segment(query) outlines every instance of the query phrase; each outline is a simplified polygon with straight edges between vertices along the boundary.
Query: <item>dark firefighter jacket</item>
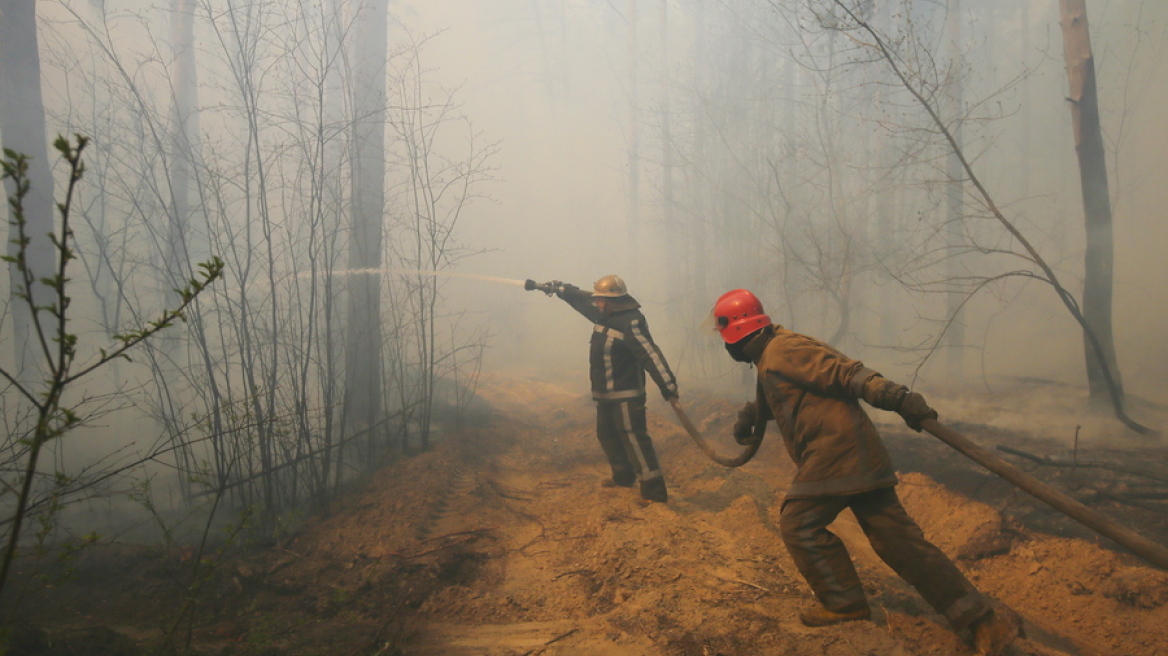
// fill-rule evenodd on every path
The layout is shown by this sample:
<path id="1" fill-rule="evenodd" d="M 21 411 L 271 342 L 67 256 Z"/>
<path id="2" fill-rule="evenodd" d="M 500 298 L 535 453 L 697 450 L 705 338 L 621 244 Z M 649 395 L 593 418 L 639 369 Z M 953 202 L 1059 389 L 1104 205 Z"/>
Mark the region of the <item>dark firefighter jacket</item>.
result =
<path id="1" fill-rule="evenodd" d="M 757 407 L 776 421 L 788 452 L 798 469 L 786 497 L 793 498 L 852 494 L 895 485 L 897 480 L 890 458 L 875 427 L 859 403 L 865 381 L 875 373 L 859 361 L 850 359 L 826 344 L 778 326 L 769 326 L 746 345 L 745 352 L 757 366 L 758 394 Z"/>
<path id="2" fill-rule="evenodd" d="M 676 380 L 664 356 L 653 340 L 645 318 L 639 309 L 640 305 L 629 296 L 612 300 L 612 311 L 606 316 L 591 303 L 591 293 L 572 286 L 566 286 L 560 297 L 595 324 L 590 343 L 590 372 L 592 395 L 595 401 L 623 401 L 645 397 L 645 371 L 649 374 L 665 396 L 677 396 Z"/>

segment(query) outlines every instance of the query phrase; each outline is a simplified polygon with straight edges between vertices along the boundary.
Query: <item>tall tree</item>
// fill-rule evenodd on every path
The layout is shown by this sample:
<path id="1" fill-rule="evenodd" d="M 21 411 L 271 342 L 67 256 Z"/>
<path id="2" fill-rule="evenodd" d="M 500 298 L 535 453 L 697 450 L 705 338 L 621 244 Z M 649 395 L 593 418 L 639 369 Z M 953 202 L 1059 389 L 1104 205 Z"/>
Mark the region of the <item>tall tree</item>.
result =
<path id="1" fill-rule="evenodd" d="M 628 102 L 629 116 L 627 130 L 628 165 L 627 214 L 629 241 L 626 253 L 629 261 L 629 272 L 635 277 L 639 274 L 640 264 L 640 187 L 639 106 L 639 60 L 637 0 L 628 0 L 628 26 L 627 45 L 629 97 Z"/>
<path id="2" fill-rule="evenodd" d="M 25 233 L 30 242 L 24 252 L 33 283 L 28 291 L 37 307 L 45 307 L 49 302 L 51 290 L 39 281 L 52 275 L 55 261 L 55 250 L 48 236 L 53 227 L 53 181 L 48 159 L 35 0 L 0 0 L 0 134 L 4 148 L 29 156 L 28 182 L 31 187 L 23 203 Z M 55 334 L 53 326 L 43 325 L 40 331 L 33 330 L 33 317 L 28 303 L 12 303 L 12 314 L 16 369 L 22 373 L 39 362 L 40 346 L 34 341 L 36 334 Z M 18 298 L 26 292 L 24 279 L 14 265 L 10 265 L 10 287 L 12 299 Z M 14 258 L 21 253 L 15 233 L 9 230 L 8 255 Z M 47 313 L 40 313 L 39 321 L 51 321 Z M 8 196 L 13 196 L 14 189 L 6 188 Z M 11 181 L 6 181 L 6 187 L 11 187 Z"/>
<path id="3" fill-rule="evenodd" d="M 1104 145 L 1099 110 L 1094 59 L 1091 45 L 1085 0 L 1060 0 L 1060 11 L 1069 84 L 1069 95 L 1075 144 L 1079 164 L 1086 230 L 1086 245 L 1082 313 L 1090 330 L 1085 331 L 1084 342 L 1090 396 L 1093 401 L 1105 400 L 1112 391 L 1108 383 L 1109 376 L 1118 393 L 1122 394 L 1122 383 L 1117 365 L 1112 328 L 1113 248 L 1112 216 Z M 1100 351 L 1106 368 L 1102 366 L 1099 355 Z"/>
<path id="4" fill-rule="evenodd" d="M 194 22 L 195 0 L 172 0 L 171 15 L 171 33 L 173 92 L 170 119 L 171 156 L 169 162 L 169 179 L 171 187 L 172 207 L 169 216 L 166 265 L 170 277 L 168 281 L 171 289 L 187 277 L 187 271 L 179 270 L 188 260 L 188 225 L 191 164 L 194 160 L 198 121 L 197 110 L 197 79 L 194 44 Z"/>
<path id="5" fill-rule="evenodd" d="M 946 190 L 947 210 L 946 239 L 949 252 L 947 265 L 950 277 L 956 281 L 964 275 L 959 255 L 963 249 L 964 199 L 965 191 L 964 182 L 965 176 L 957 152 L 964 147 L 963 123 L 965 110 L 964 71 L 964 49 L 962 33 L 962 0 L 948 0 L 945 29 L 947 34 L 951 64 L 951 73 L 945 85 L 951 114 L 949 118 L 956 147 L 949 152 L 946 162 Z M 949 376 L 955 380 L 964 379 L 964 353 L 965 327 L 962 308 L 965 298 L 964 290 L 956 288 L 947 293 L 947 313 L 949 324 L 946 334 L 946 345 Z"/>
<path id="6" fill-rule="evenodd" d="M 846 0 L 830 0 L 831 4 L 844 12 L 853 26 L 862 34 L 860 41 L 887 65 L 898 84 L 905 90 L 927 115 L 927 122 L 958 156 L 965 180 L 983 211 L 994 218 L 1013 246 L 997 253 L 1023 260 L 1031 268 L 971 276 L 967 284 L 969 297 L 998 282 L 1017 277 L 1040 280 L 1049 284 L 1083 331 L 1096 355 L 1104 353 L 1100 341 L 1084 315 L 1083 306 L 1062 283 L 1053 267 L 1012 220 L 1007 217 L 973 167 L 972 160 L 958 142 L 949 123 L 942 119 L 937 101 L 941 82 L 937 76 L 933 58 L 905 57 L 902 49 L 906 43 L 918 53 L 927 51 L 925 44 L 914 38 L 894 41 L 881 34 L 870 24 L 860 18 Z M 1147 435 L 1151 430 L 1132 419 L 1123 408 L 1122 396 L 1107 368 L 1103 366 L 1104 381 L 1118 419 L 1134 431 Z M 952 284 L 953 280 L 944 280 L 945 287 Z M 1094 86 L 1092 82 L 1090 95 L 1094 97 Z M 970 244 L 980 249 L 976 241 Z"/>
<path id="7" fill-rule="evenodd" d="M 670 85 L 671 87 L 669 41 L 669 14 L 668 10 L 669 0 L 660 0 L 659 6 L 660 34 L 659 46 L 661 67 L 660 74 L 660 111 L 662 190 L 662 220 L 671 234 L 676 234 L 674 222 L 673 153 L 673 137 L 671 125 Z"/>
<path id="8" fill-rule="evenodd" d="M 352 192 L 349 255 L 349 268 L 363 272 L 350 274 L 348 286 L 348 309 L 345 407 L 348 424 L 353 429 L 369 429 L 372 444 L 381 412 L 381 384 L 380 273 L 376 273 L 382 266 L 382 233 L 385 198 L 385 135 L 387 106 L 388 0 L 368 0 L 359 7 L 364 16 L 355 22 L 357 34 L 353 59 L 352 104 L 354 115 L 352 134 Z"/>

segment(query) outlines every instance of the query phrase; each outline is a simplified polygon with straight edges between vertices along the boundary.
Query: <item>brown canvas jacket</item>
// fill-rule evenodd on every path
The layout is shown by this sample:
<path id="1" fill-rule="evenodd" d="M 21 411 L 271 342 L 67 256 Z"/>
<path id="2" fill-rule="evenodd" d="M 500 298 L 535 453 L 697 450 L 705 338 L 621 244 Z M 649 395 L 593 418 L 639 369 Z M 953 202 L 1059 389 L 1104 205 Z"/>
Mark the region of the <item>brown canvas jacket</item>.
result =
<path id="1" fill-rule="evenodd" d="M 767 328 L 746 346 L 746 352 L 757 365 L 758 408 L 769 410 L 779 429 L 788 452 L 798 470 L 786 497 L 793 498 L 852 494 L 895 485 L 897 480 L 890 458 L 875 427 L 858 400 L 863 380 L 874 373 L 859 361 L 850 359 L 826 344 L 776 325 Z"/>

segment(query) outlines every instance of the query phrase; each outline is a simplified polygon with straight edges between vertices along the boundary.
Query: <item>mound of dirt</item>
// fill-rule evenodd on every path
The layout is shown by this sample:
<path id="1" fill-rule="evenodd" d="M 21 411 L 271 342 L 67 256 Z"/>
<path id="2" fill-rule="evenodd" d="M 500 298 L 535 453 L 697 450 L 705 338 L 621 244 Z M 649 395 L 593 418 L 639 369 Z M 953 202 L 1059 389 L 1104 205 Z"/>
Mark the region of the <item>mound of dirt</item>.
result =
<path id="1" fill-rule="evenodd" d="M 396 462 L 275 548 L 259 549 L 219 567 L 195 591 L 183 576 L 164 577 L 175 558 L 113 552 L 128 580 L 118 585 L 83 571 L 64 584 L 30 593 L 26 620 L 48 632 L 105 626 L 153 650 L 161 645 L 198 654 L 480 656 L 702 656 L 722 654 L 921 656 L 969 654 L 968 636 L 957 634 L 875 556 L 850 514 L 834 526 L 852 552 L 876 611 L 874 620 L 812 630 L 799 624 L 797 612 L 814 601 L 783 547 L 776 527 L 782 496 L 793 472 L 777 435 L 771 435 L 755 459 L 741 469 L 726 469 L 707 460 L 658 401 L 650 402 L 650 428 L 669 481 L 669 504 L 644 504 L 635 489 L 603 487 L 608 471 L 594 436 L 594 408 L 584 388 L 517 374 L 484 378 L 479 387 L 483 405 L 428 452 Z M 928 439 L 891 423 L 882 427 L 902 473 L 900 495 L 929 538 L 950 554 L 982 590 L 1021 614 L 1029 636 L 1012 647 L 1011 656 L 1104 655 L 1149 656 L 1168 653 L 1168 579 L 1164 573 L 1083 536 L 1044 531 L 1009 491 L 999 491 L 988 475 Z M 738 407 L 723 399 L 696 394 L 683 400 L 688 411 L 722 452 L 738 449 L 727 438 Z M 993 427 L 1021 444 L 1024 436 Z"/>

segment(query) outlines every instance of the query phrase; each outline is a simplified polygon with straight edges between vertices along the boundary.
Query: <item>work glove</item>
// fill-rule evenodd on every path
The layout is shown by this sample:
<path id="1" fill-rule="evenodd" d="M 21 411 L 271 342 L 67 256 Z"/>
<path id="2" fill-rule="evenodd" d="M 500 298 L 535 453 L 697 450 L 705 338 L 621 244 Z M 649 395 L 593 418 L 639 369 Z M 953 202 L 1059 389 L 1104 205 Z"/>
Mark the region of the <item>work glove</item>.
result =
<path id="1" fill-rule="evenodd" d="M 938 415 L 927 403 L 919 393 L 912 392 L 905 386 L 886 379 L 877 374 L 871 376 L 863 385 L 862 398 L 872 406 L 880 409 L 897 412 L 911 429 L 918 432 L 922 430 L 921 422 L 927 419 L 937 419 Z"/>
<path id="2" fill-rule="evenodd" d="M 896 411 L 905 421 L 910 428 L 919 433 L 922 429 L 922 422 L 928 419 L 937 420 L 938 412 L 929 406 L 922 395 L 916 392 L 910 392 L 905 395 Z"/>
<path id="3" fill-rule="evenodd" d="M 674 399 L 678 399 L 679 395 L 676 386 L 667 386 L 661 388 L 661 392 L 663 397 L 666 402 L 670 402 Z"/>
<path id="4" fill-rule="evenodd" d="M 558 281 L 553 281 L 554 285 L 554 292 L 559 298 L 563 299 L 570 295 L 575 295 L 576 292 L 580 292 L 578 287 L 569 283 L 562 283 Z"/>
<path id="5" fill-rule="evenodd" d="M 758 422 L 756 402 L 747 402 L 738 413 L 738 418 L 733 427 L 733 435 L 735 440 L 739 445 L 748 446 L 755 444 L 757 442 L 757 438 L 754 433 L 755 426 Z"/>

